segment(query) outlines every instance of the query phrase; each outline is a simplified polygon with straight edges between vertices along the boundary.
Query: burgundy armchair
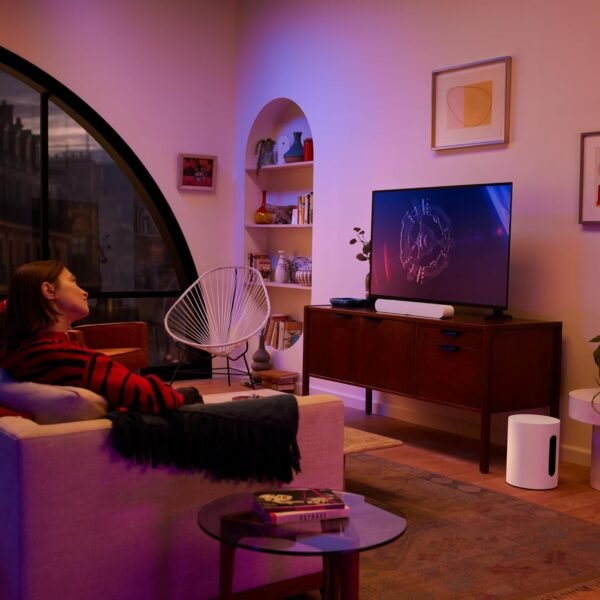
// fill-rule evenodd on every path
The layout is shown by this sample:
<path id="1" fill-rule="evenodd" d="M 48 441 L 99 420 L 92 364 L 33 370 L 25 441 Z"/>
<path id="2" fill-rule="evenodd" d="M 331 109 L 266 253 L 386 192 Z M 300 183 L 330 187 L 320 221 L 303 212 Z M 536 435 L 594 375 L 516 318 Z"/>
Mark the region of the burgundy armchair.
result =
<path id="1" fill-rule="evenodd" d="M 71 338 L 91 349 L 97 350 L 109 356 L 114 360 L 123 364 L 134 371 L 148 366 L 148 331 L 146 322 L 134 321 L 136 322 L 121 322 L 81 325 L 69 331 Z"/>

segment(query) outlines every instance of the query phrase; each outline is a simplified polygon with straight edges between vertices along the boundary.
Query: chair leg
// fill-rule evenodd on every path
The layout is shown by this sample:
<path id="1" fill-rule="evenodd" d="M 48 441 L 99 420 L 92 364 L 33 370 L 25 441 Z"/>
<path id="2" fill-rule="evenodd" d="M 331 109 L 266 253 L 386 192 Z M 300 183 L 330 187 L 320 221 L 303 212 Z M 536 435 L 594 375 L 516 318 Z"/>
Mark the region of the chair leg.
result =
<path id="1" fill-rule="evenodd" d="M 231 386 L 230 366 L 230 358 L 228 355 L 226 358 L 227 372 L 228 387 L 229 386 Z"/>
<path id="2" fill-rule="evenodd" d="M 182 360 L 181 355 L 181 350 L 179 350 L 179 359 L 173 373 L 168 385 L 171 386 L 175 380 L 178 372 L 181 365 Z"/>
<path id="3" fill-rule="evenodd" d="M 243 357 L 244 362 L 246 367 L 246 370 L 248 374 L 250 385 L 252 389 L 256 389 L 254 381 L 254 379 L 250 370 L 249 367 L 246 357 L 246 352 L 244 352 Z"/>

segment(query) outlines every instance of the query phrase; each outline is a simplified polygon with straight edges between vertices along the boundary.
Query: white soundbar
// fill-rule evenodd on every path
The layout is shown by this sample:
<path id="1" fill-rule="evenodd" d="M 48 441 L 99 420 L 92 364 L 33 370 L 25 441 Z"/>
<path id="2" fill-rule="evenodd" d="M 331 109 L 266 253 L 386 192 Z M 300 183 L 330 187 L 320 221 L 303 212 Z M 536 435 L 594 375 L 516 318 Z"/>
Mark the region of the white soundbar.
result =
<path id="1" fill-rule="evenodd" d="M 450 305 L 433 304 L 384 299 L 377 299 L 375 302 L 375 310 L 378 312 L 435 318 L 451 318 L 454 314 L 454 307 Z"/>

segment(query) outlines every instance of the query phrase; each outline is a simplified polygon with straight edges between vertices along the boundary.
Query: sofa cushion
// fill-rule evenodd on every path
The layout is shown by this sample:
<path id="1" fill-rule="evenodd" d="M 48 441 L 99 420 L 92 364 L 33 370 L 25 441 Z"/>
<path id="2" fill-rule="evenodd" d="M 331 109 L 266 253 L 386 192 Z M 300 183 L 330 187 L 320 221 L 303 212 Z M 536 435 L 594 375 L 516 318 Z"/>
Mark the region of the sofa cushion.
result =
<path id="1" fill-rule="evenodd" d="M 4 369 L 0 369 L 0 405 L 21 414 L 30 415 L 33 420 L 41 424 L 48 424 L 101 418 L 106 416 L 108 404 L 105 398 L 89 390 L 72 386 L 60 386 L 43 384 L 31 382 L 19 382 L 14 380 Z"/>

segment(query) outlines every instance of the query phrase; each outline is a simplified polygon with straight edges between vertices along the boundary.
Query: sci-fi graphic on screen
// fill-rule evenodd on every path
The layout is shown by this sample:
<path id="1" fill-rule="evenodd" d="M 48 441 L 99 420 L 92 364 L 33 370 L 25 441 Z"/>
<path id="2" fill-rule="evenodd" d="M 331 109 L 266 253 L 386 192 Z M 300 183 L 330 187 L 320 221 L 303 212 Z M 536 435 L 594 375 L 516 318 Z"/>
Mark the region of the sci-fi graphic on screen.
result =
<path id="1" fill-rule="evenodd" d="M 372 217 L 371 294 L 376 297 L 438 303 L 498 307 L 505 307 L 507 302 L 512 184 L 503 183 L 374 191 Z"/>
<path id="2" fill-rule="evenodd" d="M 426 280 L 435 278 L 448 266 L 453 243 L 452 234 L 452 224 L 445 212 L 437 205 L 432 203 L 426 198 L 422 198 L 417 202 L 415 202 L 411 209 L 406 211 L 402 219 L 402 227 L 400 233 L 400 259 L 408 281 L 415 281 L 422 284 Z"/>

